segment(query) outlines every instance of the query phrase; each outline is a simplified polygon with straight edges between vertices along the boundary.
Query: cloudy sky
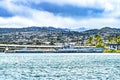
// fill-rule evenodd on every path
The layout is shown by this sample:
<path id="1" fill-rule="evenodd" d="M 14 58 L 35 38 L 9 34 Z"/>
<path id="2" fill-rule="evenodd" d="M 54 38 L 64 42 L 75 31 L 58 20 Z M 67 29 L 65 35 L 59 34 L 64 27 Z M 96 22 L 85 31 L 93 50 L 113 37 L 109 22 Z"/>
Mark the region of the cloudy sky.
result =
<path id="1" fill-rule="evenodd" d="M 79 28 L 83 27 L 91 29 L 95 28 L 110 27 L 119 28 L 120 26 L 120 0 L 0 0 L 0 27 L 12 27 L 12 28 L 16 27 L 20 28 L 18 27 L 38 26 L 51 26 L 63 28 Z"/>

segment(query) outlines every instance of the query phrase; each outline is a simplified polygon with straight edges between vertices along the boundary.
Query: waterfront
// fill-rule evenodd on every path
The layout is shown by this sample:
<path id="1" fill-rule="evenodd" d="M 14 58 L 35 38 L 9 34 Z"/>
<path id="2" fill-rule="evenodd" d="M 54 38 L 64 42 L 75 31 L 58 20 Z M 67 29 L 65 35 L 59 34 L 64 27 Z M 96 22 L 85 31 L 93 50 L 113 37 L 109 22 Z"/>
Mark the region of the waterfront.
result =
<path id="1" fill-rule="evenodd" d="M 78 54 L 71 53 L 61 54 L 7 54 L 1 53 L 0 56 L 0 80 L 120 80 L 120 55 L 118 54 L 105 54 L 101 53 L 97 54 L 93 53 L 91 54 L 84 53 Z"/>

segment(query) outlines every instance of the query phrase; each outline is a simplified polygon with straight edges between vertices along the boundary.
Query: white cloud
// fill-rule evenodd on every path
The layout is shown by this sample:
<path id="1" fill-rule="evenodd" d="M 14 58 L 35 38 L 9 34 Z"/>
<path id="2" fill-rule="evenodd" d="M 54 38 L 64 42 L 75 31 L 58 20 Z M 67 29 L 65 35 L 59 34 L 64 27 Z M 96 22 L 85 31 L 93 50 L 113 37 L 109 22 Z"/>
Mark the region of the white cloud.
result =
<path id="1" fill-rule="evenodd" d="M 33 9 L 23 5 L 17 5 L 12 2 L 19 1 L 17 0 L 2 0 L 4 1 L 0 2 L 0 7 L 6 8 L 8 10 L 14 14 L 15 14 L 15 16 L 8 18 L 6 18 L 0 17 L 0 27 L 19 27 L 36 26 L 50 26 L 66 28 L 77 28 L 81 27 L 92 28 L 99 28 L 107 26 L 114 27 L 119 27 L 120 23 L 120 19 L 115 18 L 120 16 L 120 0 L 88 0 L 20 0 L 27 4 L 31 1 L 36 3 L 37 4 L 41 2 L 48 2 L 57 4 L 62 6 L 62 5 L 66 4 L 88 7 L 92 7 L 101 8 L 105 9 L 105 12 L 104 12 L 102 17 L 100 18 L 81 19 L 77 19 L 68 17 L 65 17 L 57 16 L 51 13 L 45 11 L 41 11 Z"/>
<path id="2" fill-rule="evenodd" d="M 4 27 L 2 28 L 7 27 L 9 27 L 16 28 L 14 27 L 19 28 L 22 26 L 23 27 L 34 25 L 36 24 L 32 21 L 34 20 L 31 20 L 17 16 L 10 18 L 4 18 L 0 17 L 0 27 Z"/>
<path id="3" fill-rule="evenodd" d="M 30 18 L 21 17 L 17 16 L 10 18 L 0 18 L 0 25 L 4 27 L 19 27 L 23 26 L 21 27 L 32 26 L 51 26 L 65 28 L 78 28 L 82 27 L 91 28 L 100 28 L 108 26 L 113 27 L 119 27 L 120 23 L 119 24 L 120 20 L 119 19 L 117 20 L 118 19 L 104 18 L 100 18 L 102 19 L 96 18 L 90 19 L 78 20 L 70 18 L 66 18 L 58 16 L 54 16 L 53 14 L 47 12 L 43 12 L 36 11 L 32 12 L 33 16 Z"/>

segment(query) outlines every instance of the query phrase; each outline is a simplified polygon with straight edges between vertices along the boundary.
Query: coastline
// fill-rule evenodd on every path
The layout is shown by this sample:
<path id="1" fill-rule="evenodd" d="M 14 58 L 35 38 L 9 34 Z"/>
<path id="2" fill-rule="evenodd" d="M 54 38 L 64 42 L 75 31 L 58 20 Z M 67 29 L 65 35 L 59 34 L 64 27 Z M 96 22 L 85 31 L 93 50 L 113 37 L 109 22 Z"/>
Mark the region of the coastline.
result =
<path id="1" fill-rule="evenodd" d="M 0 52 L 0 56 L 1 54 L 10 55 L 49 55 L 47 54 L 52 55 L 120 55 L 119 53 L 8 53 Z"/>

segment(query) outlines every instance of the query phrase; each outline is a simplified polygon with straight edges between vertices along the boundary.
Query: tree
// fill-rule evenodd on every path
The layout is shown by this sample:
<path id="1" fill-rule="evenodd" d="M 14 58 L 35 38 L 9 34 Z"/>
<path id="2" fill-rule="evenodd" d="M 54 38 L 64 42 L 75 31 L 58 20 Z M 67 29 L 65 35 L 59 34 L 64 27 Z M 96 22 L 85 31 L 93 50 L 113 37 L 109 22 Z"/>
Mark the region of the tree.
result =
<path id="1" fill-rule="evenodd" d="M 17 44 L 22 45 L 23 45 L 23 42 L 20 42 Z"/>
<path id="2" fill-rule="evenodd" d="M 116 37 L 110 38 L 108 39 L 109 43 L 113 43 L 120 44 L 120 36 L 118 36 Z"/>
<path id="3" fill-rule="evenodd" d="M 110 38 L 108 39 L 109 43 L 113 43 L 113 38 Z"/>
<path id="4" fill-rule="evenodd" d="M 100 35 L 96 34 L 94 37 L 94 38 L 98 43 L 99 39 L 101 39 Z"/>
<path id="5" fill-rule="evenodd" d="M 55 45 L 55 41 L 51 40 L 50 43 L 50 45 Z"/>
<path id="6" fill-rule="evenodd" d="M 116 39 L 116 43 L 119 44 L 120 44 L 120 36 L 117 36 Z"/>
<path id="7" fill-rule="evenodd" d="M 94 37 L 95 42 L 95 46 L 98 47 L 104 47 L 104 43 L 100 35 L 96 34 Z"/>
<path id="8" fill-rule="evenodd" d="M 87 42 L 87 44 L 92 45 L 93 38 L 92 37 L 88 37 Z"/>

